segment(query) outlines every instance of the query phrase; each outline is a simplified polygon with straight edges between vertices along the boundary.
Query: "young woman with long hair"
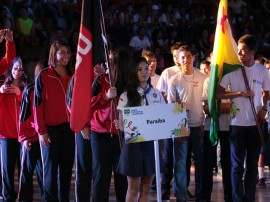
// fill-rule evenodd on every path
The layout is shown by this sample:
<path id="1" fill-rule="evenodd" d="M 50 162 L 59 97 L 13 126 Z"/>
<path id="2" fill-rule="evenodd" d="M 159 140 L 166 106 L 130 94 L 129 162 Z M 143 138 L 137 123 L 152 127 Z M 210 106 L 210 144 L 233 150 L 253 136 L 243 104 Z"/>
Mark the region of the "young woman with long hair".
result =
<path id="1" fill-rule="evenodd" d="M 73 74 L 71 67 L 71 54 L 70 49 L 67 43 L 58 41 L 55 41 L 50 48 L 48 63 L 49 66 L 41 71 L 38 75 L 35 82 L 34 97 L 34 115 L 36 131 L 38 132 L 43 166 L 43 179 L 44 201 L 69 201 L 70 189 L 75 148 L 75 140 L 74 133 L 70 128 L 70 117 L 66 103 L 66 95 L 69 82 Z"/>
<path id="2" fill-rule="evenodd" d="M 25 67 L 23 66 L 21 58 L 18 57 L 13 60 L 13 64 L 6 74 L 5 78 L 5 82 L 1 84 L 0 91 L 0 140 L 1 162 L 1 168 L 2 176 L 1 174 L 2 188 L 2 192 L 4 200 L 9 201 L 16 201 L 17 195 L 14 189 L 14 178 L 15 166 L 19 158 L 19 151 L 20 145 L 18 141 L 19 129 L 19 121 L 20 105 L 22 97 L 22 92 L 25 87 L 27 83 L 27 79 Z"/>
<path id="3" fill-rule="evenodd" d="M 120 49 L 112 52 L 111 57 L 113 65 L 112 66 L 112 74 L 113 86 L 110 85 L 108 74 L 103 74 L 97 77 L 92 86 L 92 93 L 91 108 L 93 112 L 90 125 L 91 125 L 91 144 L 93 155 L 93 181 L 94 189 L 93 202 L 109 202 L 109 191 L 112 171 L 114 171 L 114 180 L 116 196 L 116 200 L 119 202 L 125 202 L 125 200 L 127 185 L 126 177 L 120 174 L 115 172 L 120 154 L 120 147 L 118 133 L 113 122 L 115 119 L 115 112 L 114 110 L 115 104 L 113 100 L 115 97 L 118 102 L 119 97 L 123 92 L 128 79 L 127 77 L 129 69 L 129 65 L 131 58 L 130 53 L 125 49 Z"/>
<path id="4" fill-rule="evenodd" d="M 150 187 L 152 183 L 154 177 L 155 171 L 155 167 L 154 146 L 153 141 L 148 141 L 144 142 L 128 144 L 124 144 L 122 150 L 120 157 L 119 163 L 118 172 L 126 176 L 128 181 L 128 189 L 126 197 L 126 202 L 146 202 L 150 200 Z M 132 64 L 130 68 L 130 73 L 128 81 L 126 88 L 127 89 L 120 97 L 118 105 L 118 108 L 120 112 L 119 117 L 119 121 L 116 121 L 116 127 L 123 131 L 123 120 L 121 108 L 128 107 L 149 105 L 160 104 L 165 104 L 164 99 L 160 91 L 156 89 L 151 86 L 150 78 L 149 65 L 145 58 L 139 57 L 134 59 Z"/>

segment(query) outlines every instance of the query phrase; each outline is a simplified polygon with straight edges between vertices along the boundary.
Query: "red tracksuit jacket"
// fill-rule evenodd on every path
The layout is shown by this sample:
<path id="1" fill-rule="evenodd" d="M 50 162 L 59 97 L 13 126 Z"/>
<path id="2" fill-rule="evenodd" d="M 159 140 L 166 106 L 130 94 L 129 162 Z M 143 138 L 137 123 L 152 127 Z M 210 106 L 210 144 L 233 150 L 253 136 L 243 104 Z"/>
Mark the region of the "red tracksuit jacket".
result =
<path id="1" fill-rule="evenodd" d="M 23 141 L 28 139 L 32 141 L 30 142 L 37 142 L 38 140 L 38 134 L 35 130 L 34 120 L 33 111 L 34 90 L 34 83 L 33 83 L 29 85 L 28 85 L 23 94 L 23 96 L 20 109 L 20 113 L 19 132 L 19 139 L 18 139 L 20 143 L 23 143 Z"/>
<path id="2" fill-rule="evenodd" d="M 5 93 L 0 93 L 0 138 L 18 138 L 19 130 L 19 120 L 20 108 L 20 104 L 22 97 L 22 95 L 17 96 L 16 94 L 12 93 L 13 94 Z M 2 82 L 0 85 L 3 86 Z"/>
<path id="3" fill-rule="evenodd" d="M 5 45 L 6 47 L 6 52 L 5 56 L 1 59 L 0 64 L 0 75 L 2 75 L 12 64 L 12 63 L 16 56 L 16 51 L 14 42 L 9 42 L 7 41 Z"/>
<path id="4" fill-rule="evenodd" d="M 47 132 L 47 126 L 56 126 L 70 121 L 70 118 L 66 103 L 66 95 L 69 82 L 72 76 L 72 73 L 70 73 L 64 78 L 57 74 L 53 67 L 49 66 L 48 68 L 42 70 L 39 74 L 36 79 L 34 93 L 34 111 L 35 129 L 39 134 L 43 134 Z"/>

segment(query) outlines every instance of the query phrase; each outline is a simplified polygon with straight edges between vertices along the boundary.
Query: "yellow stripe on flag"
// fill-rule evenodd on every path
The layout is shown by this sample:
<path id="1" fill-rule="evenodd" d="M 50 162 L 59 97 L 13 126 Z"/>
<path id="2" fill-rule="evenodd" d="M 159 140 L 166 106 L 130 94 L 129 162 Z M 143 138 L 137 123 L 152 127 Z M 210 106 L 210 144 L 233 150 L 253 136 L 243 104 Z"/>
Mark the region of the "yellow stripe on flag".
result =
<path id="1" fill-rule="evenodd" d="M 211 118 L 210 135 L 210 139 L 213 145 L 217 145 L 217 135 L 219 131 L 218 115 L 217 104 L 215 97 L 216 90 L 217 86 L 225 72 L 227 73 L 235 69 L 240 65 L 237 55 L 237 46 L 232 34 L 231 28 L 228 19 L 228 7 L 227 0 L 221 0 L 219 6 L 215 36 L 214 44 L 213 55 L 211 59 L 211 69 L 209 86 L 208 93 L 208 101 L 209 111 Z M 231 69 L 228 71 L 225 70 L 225 65 Z"/>

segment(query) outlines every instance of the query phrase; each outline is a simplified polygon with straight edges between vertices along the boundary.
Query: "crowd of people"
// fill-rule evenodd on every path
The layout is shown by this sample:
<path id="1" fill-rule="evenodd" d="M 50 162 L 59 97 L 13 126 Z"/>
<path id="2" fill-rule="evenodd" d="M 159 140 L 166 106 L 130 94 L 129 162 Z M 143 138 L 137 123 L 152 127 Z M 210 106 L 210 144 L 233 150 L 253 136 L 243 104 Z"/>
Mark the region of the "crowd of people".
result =
<path id="1" fill-rule="evenodd" d="M 72 170 L 75 165 L 76 177 L 75 200 L 85 202 L 91 199 L 90 195 L 93 188 L 93 201 L 100 202 L 108 201 L 111 178 L 113 172 L 116 197 L 117 201 L 149 201 L 151 187 L 155 190 L 155 172 L 154 145 L 152 141 L 132 144 L 121 144 L 118 131 L 123 131 L 122 107 L 127 107 L 173 103 L 184 103 L 187 111 L 190 136 L 163 140 L 160 166 L 162 174 L 162 200 L 170 200 L 172 181 L 176 202 L 192 200 L 210 202 L 213 183 L 213 170 L 217 163 L 217 157 L 220 157 L 225 201 L 255 201 L 257 175 L 260 186 L 265 186 L 263 168 L 267 161 L 267 148 L 262 148 L 249 100 L 254 103 L 259 122 L 265 126 L 265 142 L 268 142 L 268 131 L 265 117 L 269 98 L 270 82 L 268 52 L 270 47 L 269 22 L 260 20 L 269 16 L 268 2 L 261 0 L 260 4 L 238 0 L 229 0 L 230 18 L 238 44 L 238 58 L 244 69 L 232 72 L 223 77 L 217 90 L 217 99 L 221 99 L 219 143 L 221 155 L 217 155 L 217 147 L 212 145 L 209 139 L 210 121 L 208 107 L 208 91 L 215 26 L 218 1 L 165 1 L 149 0 L 143 3 L 139 1 L 102 1 L 112 63 L 112 76 L 108 75 L 102 65 L 95 68 L 95 77 L 92 84 L 91 116 L 81 131 L 75 134 L 70 127 L 70 108 L 72 99 L 74 64 L 79 33 L 80 13 L 80 1 L 40 1 L 36 0 L 10 1 L 6 0 L 1 3 L 0 41 L 1 47 L 0 77 L 0 129 L 1 177 L 0 184 L 4 201 L 33 201 L 33 175 L 36 170 L 41 197 L 43 201 L 69 201 Z M 191 160 L 195 164 L 195 191 L 194 196 L 189 190 Z M 14 175 L 16 167 L 19 171 L 19 188 L 17 193 L 14 186 Z M 245 76 L 249 87 L 245 86 Z"/>

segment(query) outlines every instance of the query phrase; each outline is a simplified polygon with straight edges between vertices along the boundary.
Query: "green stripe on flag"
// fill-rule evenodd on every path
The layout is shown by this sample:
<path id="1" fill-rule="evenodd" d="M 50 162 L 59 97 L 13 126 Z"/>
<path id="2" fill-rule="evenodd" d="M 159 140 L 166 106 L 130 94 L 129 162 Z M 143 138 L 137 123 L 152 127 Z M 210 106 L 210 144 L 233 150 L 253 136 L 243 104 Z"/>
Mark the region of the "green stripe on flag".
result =
<path id="1" fill-rule="evenodd" d="M 222 77 L 227 74 L 231 72 L 236 70 L 242 66 L 239 64 L 231 64 L 223 63 L 223 72 Z"/>
<path id="2" fill-rule="evenodd" d="M 209 112 L 211 115 L 210 135 L 210 140 L 213 146 L 217 144 L 219 128 L 219 124 L 217 108 L 217 103 L 215 97 L 216 93 L 216 89 L 219 81 L 218 74 L 218 70 L 219 68 L 217 64 L 211 64 L 211 74 L 209 83 L 208 94 L 208 102 Z"/>

